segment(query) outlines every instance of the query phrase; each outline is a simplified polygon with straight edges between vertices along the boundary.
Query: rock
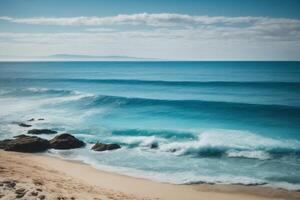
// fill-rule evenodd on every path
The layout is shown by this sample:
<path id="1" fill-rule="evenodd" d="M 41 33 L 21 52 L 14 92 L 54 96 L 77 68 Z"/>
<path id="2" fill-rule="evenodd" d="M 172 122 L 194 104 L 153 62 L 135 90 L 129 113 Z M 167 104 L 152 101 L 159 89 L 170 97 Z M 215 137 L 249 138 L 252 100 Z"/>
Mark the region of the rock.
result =
<path id="1" fill-rule="evenodd" d="M 83 147 L 85 144 L 84 142 L 71 135 L 67 133 L 66 133 L 59 135 L 50 140 L 50 144 L 51 148 L 58 149 L 70 149 Z"/>
<path id="2" fill-rule="evenodd" d="M 44 118 L 40 118 L 37 120 L 42 121 L 44 120 Z"/>
<path id="3" fill-rule="evenodd" d="M 56 134 L 57 132 L 58 131 L 54 131 L 49 129 L 34 129 L 30 130 L 26 133 L 31 134 L 36 134 L 34 135 L 43 134 Z"/>
<path id="4" fill-rule="evenodd" d="M 13 140 L 9 139 L 6 139 L 1 141 L 0 142 L 0 149 L 5 149 L 6 148 L 8 143 Z"/>
<path id="5" fill-rule="evenodd" d="M 16 198 L 21 198 L 27 193 L 20 193 L 22 194 L 18 194 L 17 193 Z"/>
<path id="6" fill-rule="evenodd" d="M 32 118 L 27 121 L 34 121 L 36 119 Z"/>
<path id="7" fill-rule="evenodd" d="M 32 125 L 27 124 L 23 123 L 21 123 L 17 124 L 21 127 L 31 127 Z"/>
<path id="8" fill-rule="evenodd" d="M 167 150 L 172 153 L 176 152 L 178 150 L 174 148 Z"/>
<path id="9" fill-rule="evenodd" d="M 19 135 L 20 136 L 16 136 L 14 139 L 8 140 L 4 140 L 0 141 L 0 147 L 3 147 L 4 150 L 7 151 L 28 152 L 29 153 L 37 152 L 41 152 L 47 150 L 49 147 L 49 141 L 35 136 Z"/>
<path id="10" fill-rule="evenodd" d="M 24 188 L 20 188 L 15 191 L 16 194 L 20 194 L 25 192 L 25 189 Z"/>
<path id="11" fill-rule="evenodd" d="M 33 191 L 29 194 L 32 196 L 37 196 L 38 194 L 38 192 L 37 191 Z"/>
<path id="12" fill-rule="evenodd" d="M 121 148 L 121 146 L 117 144 L 110 144 L 96 143 L 92 148 L 92 150 L 96 151 L 100 151 L 113 150 Z"/>
<path id="13" fill-rule="evenodd" d="M 16 195 L 17 193 L 16 198 L 21 198 L 25 195 L 27 191 L 23 188 L 19 188 L 21 189 L 18 189 L 15 191 Z"/>
<path id="14" fill-rule="evenodd" d="M 41 195 L 37 198 L 41 199 L 39 200 L 43 200 L 47 197 L 45 195 Z"/>
<path id="15" fill-rule="evenodd" d="M 32 136 L 28 136 L 24 134 L 22 134 L 20 135 L 19 135 L 12 137 L 18 139 L 23 138 L 30 137 Z"/>
<path id="16" fill-rule="evenodd" d="M 157 149 L 158 147 L 158 143 L 152 143 L 150 146 L 151 149 Z"/>
<path id="17" fill-rule="evenodd" d="M 16 185 L 16 181 L 12 180 L 6 180 L 2 182 L 7 188 L 14 188 Z"/>

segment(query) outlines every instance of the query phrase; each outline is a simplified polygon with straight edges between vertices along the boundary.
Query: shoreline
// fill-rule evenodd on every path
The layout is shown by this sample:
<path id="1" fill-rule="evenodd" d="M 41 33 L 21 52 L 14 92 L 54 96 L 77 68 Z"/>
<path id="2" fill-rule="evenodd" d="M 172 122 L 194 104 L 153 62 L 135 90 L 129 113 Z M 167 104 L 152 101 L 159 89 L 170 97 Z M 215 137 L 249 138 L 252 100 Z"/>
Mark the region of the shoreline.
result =
<path id="1" fill-rule="evenodd" d="M 177 184 L 155 182 L 147 179 L 133 177 L 112 172 L 102 171 L 80 161 L 68 160 L 61 158 L 47 155 L 9 152 L 0 150 L 0 181 L 7 178 L 16 180 L 18 182 L 16 188 L 20 184 L 28 190 L 33 190 L 36 181 L 42 182 L 43 192 L 47 199 L 59 198 L 57 196 L 63 196 L 67 199 L 72 199 L 71 197 L 78 199 L 170 199 L 175 200 L 184 199 L 188 199 L 192 200 L 197 199 L 226 199 L 230 200 L 247 199 L 300 199 L 300 192 L 257 186 L 206 184 L 176 185 Z M 0 195 L 2 191 L 0 186 Z M 30 195 L 28 191 L 26 195 Z"/>

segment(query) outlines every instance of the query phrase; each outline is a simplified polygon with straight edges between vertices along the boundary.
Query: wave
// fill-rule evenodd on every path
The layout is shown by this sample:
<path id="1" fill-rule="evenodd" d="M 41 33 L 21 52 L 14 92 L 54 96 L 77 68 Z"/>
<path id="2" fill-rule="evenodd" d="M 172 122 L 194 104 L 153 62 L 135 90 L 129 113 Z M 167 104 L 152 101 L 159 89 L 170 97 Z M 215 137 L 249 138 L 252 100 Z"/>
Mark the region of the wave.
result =
<path id="1" fill-rule="evenodd" d="M 26 92 L 30 98 L 23 98 L 21 99 L 13 95 L 12 98 L 3 98 L 2 101 L 3 106 L 7 105 L 14 106 L 10 104 L 11 100 L 16 99 L 21 105 L 40 106 L 49 104 L 53 106 L 64 103 L 63 106 L 68 105 L 76 110 L 96 110 L 101 109 L 105 111 L 107 109 L 113 112 L 119 112 L 114 108 L 126 109 L 130 110 L 129 114 L 135 113 L 135 108 L 142 109 L 142 111 L 154 116 L 166 116 L 176 115 L 176 117 L 199 119 L 200 118 L 204 118 L 208 120 L 232 120 L 243 119 L 243 122 L 248 121 L 255 124 L 254 119 L 257 119 L 257 124 L 260 119 L 273 119 L 269 123 L 282 126 L 298 127 L 298 122 L 300 119 L 300 107 L 281 105 L 271 105 L 244 103 L 240 103 L 221 101 L 186 100 L 174 100 L 160 99 L 140 98 L 116 96 L 98 95 L 78 92 L 73 90 L 37 88 L 23 88 L 21 91 Z M 171 138 L 172 133 L 162 132 L 165 134 L 169 134 Z M 122 133 L 116 131 L 116 134 L 122 134 Z M 187 135 L 187 137 L 192 137 L 194 136 Z M 150 131 L 148 134 L 153 135 Z M 183 132 L 180 136 L 184 136 Z M 17 95 L 19 90 L 16 90 Z M 163 134 L 161 133 L 154 133 L 157 134 Z"/>
<path id="2" fill-rule="evenodd" d="M 197 138 L 194 132 L 189 133 L 195 138 L 183 138 L 179 140 L 166 139 L 160 135 L 155 135 L 147 136 L 147 131 L 142 131 L 138 134 L 136 130 L 131 133 L 127 130 L 121 133 L 129 133 L 128 135 L 114 135 L 110 140 L 121 144 L 126 145 L 130 148 L 145 147 L 153 148 L 153 143 L 159 151 L 173 153 L 176 155 L 187 155 L 203 157 L 219 157 L 224 156 L 232 158 L 242 158 L 266 160 L 282 156 L 289 156 L 291 155 L 299 157 L 300 155 L 300 142 L 296 140 L 291 140 L 275 139 L 261 136 L 247 131 L 227 130 L 219 129 L 221 130 L 209 130 L 198 133 Z M 178 134 L 178 132 L 174 132 L 174 135 Z M 171 133 L 170 129 L 167 133 Z M 146 136 L 142 134 L 146 132 Z M 164 131 L 162 130 L 157 133 Z"/>
<path id="3" fill-rule="evenodd" d="M 262 88 L 271 88 L 296 89 L 300 90 L 300 82 L 290 82 L 256 81 L 178 81 L 172 80 L 168 81 L 162 80 L 150 80 L 128 79 L 28 79 L 18 78 L 13 80 L 30 81 L 34 81 L 57 82 L 67 82 L 88 83 L 111 84 L 136 85 L 146 85 L 169 86 L 178 86 L 201 87 L 241 87 Z"/>
<path id="4" fill-rule="evenodd" d="M 159 99 L 139 98 L 135 98 L 116 96 L 112 96 L 100 95 L 96 97 L 93 97 L 92 102 L 90 102 L 90 106 L 112 105 L 127 106 L 131 107 L 152 106 L 157 106 L 174 107 L 180 109 L 188 110 L 189 109 L 194 111 L 201 110 L 202 112 L 211 111 L 228 111 L 229 113 L 234 110 L 241 112 L 258 113 L 267 114 L 280 113 L 285 114 L 289 116 L 295 116 L 300 118 L 300 107 L 293 106 L 279 105 L 254 104 L 246 103 L 240 103 L 221 101 L 214 101 L 192 100 L 169 100 Z"/>
<path id="5" fill-rule="evenodd" d="M 120 129 L 118 130 L 114 130 L 112 131 L 112 135 L 117 136 L 143 136 L 148 137 L 155 136 L 167 139 L 196 139 L 195 133 L 187 131 L 171 130 L 157 130 L 133 129 Z"/>
<path id="6" fill-rule="evenodd" d="M 195 141 L 179 142 L 168 144 L 162 148 L 167 151 L 174 151 L 181 155 L 186 154 L 192 154 L 202 156 L 218 156 L 225 155 L 231 157 L 261 158 L 268 158 L 268 154 L 276 156 L 277 155 L 282 155 L 283 151 L 287 155 L 291 154 L 296 155 L 300 155 L 300 142 L 295 140 L 283 140 L 264 137 L 250 132 L 245 131 L 227 130 L 209 130 L 211 131 L 206 131 L 200 134 L 198 140 Z"/>
<path id="7" fill-rule="evenodd" d="M 56 89 L 41 88 L 29 87 L 31 88 L 26 88 L 22 90 L 25 92 L 26 92 L 38 94 L 52 94 L 69 95 L 76 95 L 81 94 L 80 92 L 72 90 Z"/>
<path id="8" fill-rule="evenodd" d="M 31 118 L 34 113 L 39 113 L 43 112 L 43 108 L 55 108 L 51 111 L 55 112 L 60 113 L 62 109 L 62 106 L 71 105 L 77 105 L 83 99 L 91 99 L 94 95 L 86 93 L 82 93 L 70 90 L 62 90 L 39 88 L 25 88 L 7 91 L 4 95 L 1 96 L 0 101 L 0 116 L 3 117 L 16 116 L 14 115 L 21 116 L 27 115 Z M 88 110 L 93 110 L 92 108 Z"/>
<path id="9" fill-rule="evenodd" d="M 187 109 L 191 108 L 192 109 L 212 108 L 219 109 L 243 109 L 243 111 L 252 110 L 256 110 L 261 112 L 271 110 L 281 112 L 279 111 L 284 111 L 289 112 L 290 115 L 298 114 L 300 117 L 300 107 L 287 105 L 267 104 L 243 103 L 236 102 L 218 101 L 194 100 L 190 99 L 182 100 L 163 99 L 147 98 L 140 98 L 120 96 L 98 95 L 87 93 L 81 92 L 74 90 L 60 89 L 42 88 L 28 87 L 30 88 L 25 88 L 10 90 L 1 90 L 0 92 L 1 96 L 25 96 L 40 95 L 65 96 L 80 95 L 84 96 L 89 97 L 89 99 L 85 98 L 85 100 L 92 106 L 107 104 L 114 104 L 128 106 L 168 106 L 182 108 Z"/>
<path id="10" fill-rule="evenodd" d="M 226 152 L 226 153 L 228 157 L 237 158 L 242 158 L 257 159 L 264 160 L 271 159 L 272 156 L 267 152 L 266 151 L 256 150 L 251 151 L 251 150 L 238 151 L 236 150 L 230 150 Z"/>
<path id="11" fill-rule="evenodd" d="M 81 94 L 80 92 L 72 90 L 57 89 L 41 88 L 34 87 L 30 87 L 28 88 L 24 88 L 8 90 L 1 90 L 0 93 L 1 96 L 14 96 L 12 97 L 19 96 L 24 96 L 41 95 L 60 96 L 78 95 Z"/>
<path id="12" fill-rule="evenodd" d="M 243 176 L 232 176 L 228 175 L 216 176 L 209 176 L 199 175 L 195 176 L 193 173 L 185 172 L 177 172 L 175 177 L 173 173 L 167 173 L 148 170 L 146 171 L 141 169 L 137 169 L 130 167 L 121 167 L 117 165 L 111 165 L 103 164 L 96 162 L 91 157 L 87 156 L 82 156 L 73 152 L 75 154 L 71 158 L 64 155 L 70 152 L 64 152 L 52 150 L 47 153 L 51 156 L 53 156 L 70 160 L 74 160 L 78 161 L 78 160 L 91 165 L 97 169 L 135 177 L 140 178 L 149 179 L 155 181 L 166 183 L 177 184 L 201 184 L 205 183 L 210 184 L 228 184 L 253 185 L 266 185 L 266 182 L 264 180 Z M 288 186 L 283 188 L 289 188 Z"/>

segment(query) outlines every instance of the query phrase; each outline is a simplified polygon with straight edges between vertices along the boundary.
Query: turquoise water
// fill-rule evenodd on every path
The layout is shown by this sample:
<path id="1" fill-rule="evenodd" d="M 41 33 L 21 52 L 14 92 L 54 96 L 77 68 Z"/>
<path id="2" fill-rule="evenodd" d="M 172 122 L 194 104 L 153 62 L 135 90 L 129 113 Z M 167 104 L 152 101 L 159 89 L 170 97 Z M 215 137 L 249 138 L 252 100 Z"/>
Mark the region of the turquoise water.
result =
<path id="1" fill-rule="evenodd" d="M 83 161 L 96 167 L 102 169 L 164 182 L 179 183 L 194 183 L 259 184 L 296 190 L 300 188 L 300 62 L 31 62 L 7 63 L 1 62 L 0 67 L 0 138 L 7 138 L 24 133 L 26 130 L 10 122 L 44 117 L 45 121 L 32 122 L 34 128 L 51 128 L 61 132 L 69 132 L 88 143 L 86 147 L 81 149 L 62 151 L 49 150 L 48 154 Z M 97 141 L 119 143 L 123 149 L 107 152 L 94 152 L 90 150 L 91 145 Z M 41 137 L 50 138 L 46 135 Z"/>

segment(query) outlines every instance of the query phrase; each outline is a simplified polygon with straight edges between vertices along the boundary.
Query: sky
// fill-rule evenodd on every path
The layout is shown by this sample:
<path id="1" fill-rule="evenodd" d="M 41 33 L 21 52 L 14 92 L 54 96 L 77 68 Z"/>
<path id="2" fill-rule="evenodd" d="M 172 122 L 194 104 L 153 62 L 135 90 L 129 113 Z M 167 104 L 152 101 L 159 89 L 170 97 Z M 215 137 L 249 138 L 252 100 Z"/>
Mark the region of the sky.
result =
<path id="1" fill-rule="evenodd" d="M 145 58 L 153 58 L 171 60 L 300 60 L 300 0 L 294 0 L 162 0 L 37 0 L 0 0 L 0 59 L 37 58 L 58 54 L 68 54 L 102 56 L 125 56 Z"/>

